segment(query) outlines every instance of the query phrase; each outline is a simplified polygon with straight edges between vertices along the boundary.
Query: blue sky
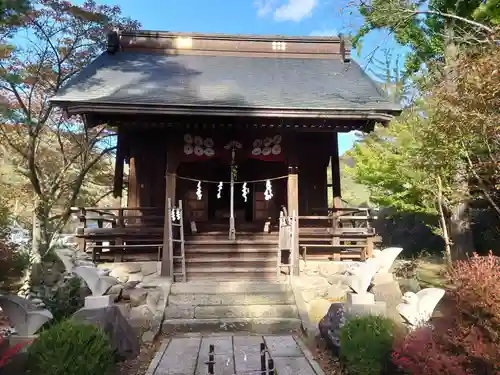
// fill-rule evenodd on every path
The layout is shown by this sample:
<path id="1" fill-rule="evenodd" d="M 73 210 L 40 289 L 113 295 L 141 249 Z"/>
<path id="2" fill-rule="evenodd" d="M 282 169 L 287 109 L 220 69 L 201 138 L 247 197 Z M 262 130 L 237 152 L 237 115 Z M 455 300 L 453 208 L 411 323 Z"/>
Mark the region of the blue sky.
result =
<path id="1" fill-rule="evenodd" d="M 346 6 L 350 0 L 182 0 L 98 0 L 98 2 L 113 5 L 120 5 L 124 14 L 140 21 L 143 29 L 154 30 L 233 33 L 254 34 L 309 35 L 323 36 L 354 33 L 360 25 L 362 20 L 355 10 Z M 380 59 L 384 56 L 383 49 L 396 49 L 395 56 L 400 50 L 391 37 L 382 32 L 373 32 L 365 41 L 360 55 L 353 53 L 354 58 L 370 73 L 370 57 L 374 55 Z M 343 134 L 339 138 L 339 152 L 342 153 L 351 147 L 355 138 L 354 134 Z"/>

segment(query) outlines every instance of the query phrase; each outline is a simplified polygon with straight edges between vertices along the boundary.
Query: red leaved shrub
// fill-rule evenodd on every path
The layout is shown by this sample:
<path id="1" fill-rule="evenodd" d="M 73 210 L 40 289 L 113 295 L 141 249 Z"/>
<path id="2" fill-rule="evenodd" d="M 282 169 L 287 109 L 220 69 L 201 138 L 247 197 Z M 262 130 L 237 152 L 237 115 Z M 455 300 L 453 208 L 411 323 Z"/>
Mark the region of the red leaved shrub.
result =
<path id="1" fill-rule="evenodd" d="M 392 357 L 392 361 L 398 368 L 406 373 L 414 375 L 469 375 L 473 374 L 467 368 L 465 356 L 453 352 L 452 348 L 448 346 L 443 337 L 439 335 L 437 331 L 429 327 L 419 327 L 414 331 L 410 332 L 407 336 L 395 342 Z"/>
<path id="2" fill-rule="evenodd" d="M 476 373 L 487 375 L 500 374 L 500 263 L 490 250 L 489 256 L 479 256 L 475 254 L 470 260 L 457 262 L 448 272 L 448 277 L 454 288 L 448 292 L 454 308 L 448 319 L 449 326 L 443 334 L 456 350 L 467 356 L 471 368 Z"/>
<path id="3" fill-rule="evenodd" d="M 420 327 L 395 343 L 392 361 L 400 369 L 412 375 L 466 375 L 470 374 L 493 375 L 500 375 L 500 264 L 496 257 L 490 252 L 489 256 L 481 257 L 476 254 L 469 260 L 456 262 L 450 269 L 446 275 L 453 286 L 445 295 L 448 306 L 445 317 L 433 322 L 433 328 L 425 327 Z"/>

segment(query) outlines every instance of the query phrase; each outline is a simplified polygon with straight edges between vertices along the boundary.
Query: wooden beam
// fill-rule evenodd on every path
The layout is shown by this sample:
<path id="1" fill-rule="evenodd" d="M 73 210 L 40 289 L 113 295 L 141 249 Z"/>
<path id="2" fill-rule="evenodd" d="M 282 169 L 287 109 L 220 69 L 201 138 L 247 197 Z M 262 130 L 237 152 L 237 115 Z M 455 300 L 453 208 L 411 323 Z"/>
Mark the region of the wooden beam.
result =
<path id="1" fill-rule="evenodd" d="M 298 221 L 299 209 L 299 186 L 298 169 L 295 165 L 290 165 L 289 167 L 287 189 L 287 195 L 288 211 L 289 215 L 296 215 Z M 293 262 L 294 268 L 292 271 L 292 275 L 299 275 L 300 270 L 299 263 L 299 238 L 298 233 L 295 237 L 295 243 L 291 244 L 291 252 L 290 256 L 293 257 Z"/>
<path id="2" fill-rule="evenodd" d="M 331 170 L 332 182 L 333 198 L 333 202 L 334 208 L 342 208 L 341 191 L 340 168 L 340 163 L 338 141 L 338 133 L 334 132 L 336 133 L 332 133 L 331 156 Z"/>
<path id="3" fill-rule="evenodd" d="M 115 198 L 122 197 L 124 170 L 125 148 L 124 131 L 119 128 L 117 139 L 117 148 L 115 162 L 115 169 L 113 185 L 113 195 Z"/>

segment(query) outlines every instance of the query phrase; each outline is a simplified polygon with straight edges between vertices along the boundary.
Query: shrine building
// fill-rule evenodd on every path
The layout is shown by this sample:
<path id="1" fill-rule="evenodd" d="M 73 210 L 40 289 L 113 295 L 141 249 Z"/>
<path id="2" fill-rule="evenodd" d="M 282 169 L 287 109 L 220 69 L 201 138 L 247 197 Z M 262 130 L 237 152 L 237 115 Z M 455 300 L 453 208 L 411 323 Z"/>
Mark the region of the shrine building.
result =
<path id="1" fill-rule="evenodd" d="M 123 207 L 81 207 L 78 214 L 82 225 L 78 232 L 83 248 L 93 252 L 95 258 L 160 260 L 162 275 L 179 280 L 205 279 L 272 278 L 297 273 L 302 249 L 311 256 L 340 260 L 347 258 L 364 259 L 370 256 L 374 233 L 370 227 L 368 212 L 342 207 L 337 134 L 354 130 L 371 132 L 376 123 L 388 124 L 401 108 L 390 101 L 377 85 L 351 57 L 349 42 L 341 37 L 301 37 L 133 31 L 108 34 L 107 50 L 64 86 L 51 100 L 52 105 L 60 107 L 69 115 L 81 115 L 87 128 L 105 124 L 117 132 L 114 195 L 124 197 Z M 364 219 L 363 230 L 347 224 Z M 330 165 L 332 180 L 327 182 L 327 169 Z M 328 204 L 328 185 L 334 193 Z M 97 221 L 97 228 L 87 225 Z"/>

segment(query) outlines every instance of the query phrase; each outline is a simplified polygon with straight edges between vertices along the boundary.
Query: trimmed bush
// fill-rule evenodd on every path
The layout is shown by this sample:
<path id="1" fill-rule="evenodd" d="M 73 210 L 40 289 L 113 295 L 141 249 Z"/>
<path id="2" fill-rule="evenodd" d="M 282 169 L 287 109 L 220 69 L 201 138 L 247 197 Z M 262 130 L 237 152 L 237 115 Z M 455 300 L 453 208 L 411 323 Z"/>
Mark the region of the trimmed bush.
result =
<path id="1" fill-rule="evenodd" d="M 356 375 L 379 375 L 391 366 L 390 360 L 393 346 L 394 338 L 396 334 L 396 325 L 391 319 L 380 316 L 364 316 L 351 319 L 343 326 L 340 332 L 340 350 L 341 358 L 345 365 L 349 374 Z"/>
<path id="2" fill-rule="evenodd" d="M 28 349 L 28 375 L 88 375 L 92 374 L 107 375 L 111 374 L 114 369 L 114 354 L 106 334 L 94 326 L 67 320 L 43 331 Z"/>

